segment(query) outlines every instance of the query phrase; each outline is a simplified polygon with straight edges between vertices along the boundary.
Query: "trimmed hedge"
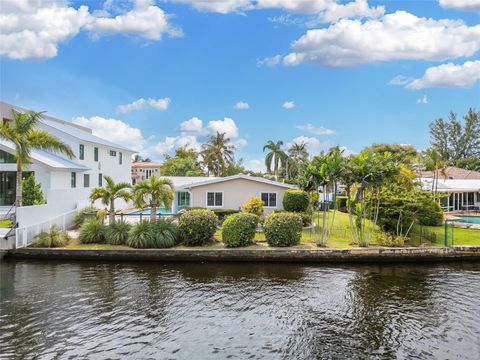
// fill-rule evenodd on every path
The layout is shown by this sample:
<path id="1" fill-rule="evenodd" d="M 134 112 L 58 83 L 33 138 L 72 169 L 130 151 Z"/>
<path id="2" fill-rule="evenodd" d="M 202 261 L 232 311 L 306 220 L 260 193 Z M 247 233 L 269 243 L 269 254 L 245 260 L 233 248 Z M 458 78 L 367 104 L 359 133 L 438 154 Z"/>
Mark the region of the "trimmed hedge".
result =
<path id="1" fill-rule="evenodd" d="M 264 231 L 267 242 L 270 246 L 279 247 L 291 246 L 298 244 L 301 238 L 302 228 L 302 217 L 296 213 L 285 212 L 283 213 L 273 213 L 266 217 L 264 224 Z"/>
<path id="2" fill-rule="evenodd" d="M 310 203 L 310 199 L 308 193 L 302 190 L 287 190 L 284 195 L 283 202 L 283 207 L 286 211 L 291 212 L 307 212 Z"/>
<path id="3" fill-rule="evenodd" d="M 297 214 L 301 217 L 302 221 L 302 226 L 305 227 L 312 225 L 312 214 L 311 214 L 308 212 L 298 212 L 294 213 Z M 288 213 L 287 211 L 283 210 L 275 210 L 274 213 Z"/>
<path id="4" fill-rule="evenodd" d="M 226 247 L 237 247 L 250 245 L 254 239 L 259 218 L 257 215 L 248 213 L 239 213 L 228 216 L 225 220 L 222 226 L 222 239 Z"/>
<path id="5" fill-rule="evenodd" d="M 181 215 L 179 221 L 179 228 L 184 244 L 188 246 L 197 246 L 206 244 L 211 240 L 217 228 L 218 219 L 214 212 L 210 210 L 191 210 Z"/>

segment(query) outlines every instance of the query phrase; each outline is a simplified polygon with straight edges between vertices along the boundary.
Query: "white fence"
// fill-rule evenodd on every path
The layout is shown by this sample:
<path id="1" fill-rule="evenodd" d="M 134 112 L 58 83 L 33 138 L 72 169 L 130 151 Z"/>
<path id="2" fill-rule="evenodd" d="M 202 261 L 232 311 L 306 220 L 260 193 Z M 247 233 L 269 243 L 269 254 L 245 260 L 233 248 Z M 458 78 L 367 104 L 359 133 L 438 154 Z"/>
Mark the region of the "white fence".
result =
<path id="1" fill-rule="evenodd" d="M 77 209 L 65 213 L 41 222 L 27 226 L 17 228 L 15 234 L 15 248 L 19 248 L 26 247 L 30 245 L 35 242 L 36 236 L 42 232 L 49 232 L 54 225 L 60 230 L 64 231 L 70 226 L 74 223 L 74 218 L 78 211 Z"/>

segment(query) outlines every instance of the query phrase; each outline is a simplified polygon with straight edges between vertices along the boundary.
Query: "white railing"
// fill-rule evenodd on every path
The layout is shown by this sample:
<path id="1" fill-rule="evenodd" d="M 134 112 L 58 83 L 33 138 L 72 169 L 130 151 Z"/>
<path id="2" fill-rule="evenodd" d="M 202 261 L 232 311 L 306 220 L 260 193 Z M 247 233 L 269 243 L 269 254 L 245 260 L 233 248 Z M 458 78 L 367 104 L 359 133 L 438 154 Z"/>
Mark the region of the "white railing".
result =
<path id="1" fill-rule="evenodd" d="M 16 228 L 15 235 L 15 248 L 19 248 L 26 247 L 34 243 L 36 239 L 36 236 L 42 232 L 49 232 L 54 225 L 60 230 L 64 231 L 70 226 L 74 223 L 74 219 L 79 209 L 76 209 L 60 215 L 42 222 L 23 227 Z"/>

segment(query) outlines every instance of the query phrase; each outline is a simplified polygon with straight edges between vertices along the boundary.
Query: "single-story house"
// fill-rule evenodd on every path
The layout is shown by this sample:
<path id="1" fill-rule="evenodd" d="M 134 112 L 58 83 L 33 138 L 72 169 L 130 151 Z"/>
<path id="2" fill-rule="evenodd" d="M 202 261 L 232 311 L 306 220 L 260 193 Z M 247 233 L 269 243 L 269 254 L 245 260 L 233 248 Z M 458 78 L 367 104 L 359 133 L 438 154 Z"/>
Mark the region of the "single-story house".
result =
<path id="1" fill-rule="evenodd" d="M 163 177 L 171 180 L 175 188 L 175 199 L 172 208 L 172 212 L 176 213 L 183 208 L 196 207 L 215 209 L 231 209 L 238 210 L 254 196 L 261 198 L 264 202 L 265 213 L 283 209 L 283 198 L 286 190 L 298 188 L 296 186 L 262 178 L 241 174 L 233 176 L 221 177 Z"/>

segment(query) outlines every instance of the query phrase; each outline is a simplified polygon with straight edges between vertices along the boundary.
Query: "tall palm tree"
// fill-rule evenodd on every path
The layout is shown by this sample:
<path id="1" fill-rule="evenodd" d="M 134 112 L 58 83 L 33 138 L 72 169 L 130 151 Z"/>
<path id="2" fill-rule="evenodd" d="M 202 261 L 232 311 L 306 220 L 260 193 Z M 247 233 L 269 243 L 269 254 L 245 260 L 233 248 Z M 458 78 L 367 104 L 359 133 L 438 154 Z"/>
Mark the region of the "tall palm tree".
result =
<path id="1" fill-rule="evenodd" d="M 234 163 L 234 156 L 235 146 L 231 144 L 231 138 L 226 137 L 226 133 L 221 133 L 217 132 L 216 135 L 211 136 L 207 142 L 202 145 L 201 155 L 204 163 L 207 168 L 209 173 L 213 173 L 214 176 L 222 176 L 227 166 Z"/>
<path id="2" fill-rule="evenodd" d="M 126 201 L 131 200 L 131 193 L 127 190 L 131 188 L 131 186 L 129 183 L 123 182 L 119 183 L 115 183 L 110 176 L 104 176 L 106 183 L 106 187 L 98 187 L 93 190 L 90 196 L 90 200 L 93 202 L 97 200 L 101 200 L 102 204 L 109 207 L 109 223 L 112 224 L 115 220 L 115 199 L 122 199 Z"/>
<path id="3" fill-rule="evenodd" d="M 270 139 L 263 148 L 263 152 L 269 150 L 265 158 L 265 162 L 268 172 L 272 174 L 272 165 L 273 167 L 273 172 L 276 180 L 278 180 L 278 171 L 281 167 L 285 166 L 288 155 L 282 150 L 283 141 L 274 142 Z"/>
<path id="4" fill-rule="evenodd" d="M 38 149 L 66 155 L 70 159 L 74 157 L 72 149 L 66 144 L 56 137 L 44 131 L 38 130 L 38 126 L 44 113 L 31 111 L 25 112 L 18 112 L 13 109 L 13 121 L 5 120 L 0 125 L 0 137 L 12 142 L 14 144 L 16 152 L 15 156 L 16 162 L 16 198 L 15 205 L 18 207 L 22 206 L 22 175 L 25 167 L 31 164 L 31 150 Z"/>
<path id="5" fill-rule="evenodd" d="M 308 151 L 307 150 L 307 145 L 304 141 L 300 143 L 293 143 L 288 150 L 289 156 L 293 159 L 298 163 L 304 163 L 308 161 L 309 155 Z"/>
<path id="6" fill-rule="evenodd" d="M 153 176 L 148 180 L 141 181 L 133 187 L 133 198 L 135 205 L 142 209 L 150 206 L 150 217 L 151 221 L 155 221 L 157 216 L 157 208 L 163 207 L 168 209 L 171 208 L 174 197 L 174 187 L 171 180 Z"/>

